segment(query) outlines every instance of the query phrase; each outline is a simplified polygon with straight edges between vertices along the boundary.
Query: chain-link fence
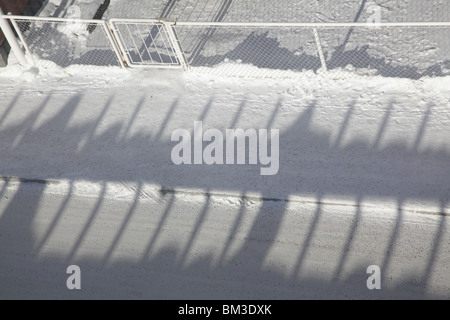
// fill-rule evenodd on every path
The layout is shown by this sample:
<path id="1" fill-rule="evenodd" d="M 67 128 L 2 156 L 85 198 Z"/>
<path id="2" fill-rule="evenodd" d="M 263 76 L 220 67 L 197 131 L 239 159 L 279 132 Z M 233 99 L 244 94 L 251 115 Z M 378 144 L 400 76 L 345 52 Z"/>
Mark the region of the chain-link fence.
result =
<path id="1" fill-rule="evenodd" d="M 186 26 L 176 25 L 176 30 L 180 40 L 183 51 L 190 67 L 201 72 L 214 72 L 229 76 L 272 77 L 288 77 L 293 74 L 285 71 L 302 71 L 311 70 L 316 72 L 322 67 L 312 28 L 299 28 L 295 29 L 282 27 L 276 28 L 233 26 L 220 27 L 216 26 Z"/>
<path id="2" fill-rule="evenodd" d="M 363 75 L 380 75 L 386 77 L 392 77 L 416 79 L 424 77 L 445 76 L 450 74 L 450 27 L 428 26 L 418 26 L 400 27 L 371 27 L 349 28 L 342 28 L 324 27 L 319 29 L 323 49 L 326 59 L 328 70 L 340 70 Z"/>
<path id="3" fill-rule="evenodd" d="M 450 27 L 428 26 L 394 26 L 377 28 L 365 25 L 355 27 L 339 26 L 278 26 L 274 24 L 266 26 L 252 26 L 244 24 L 214 24 L 208 25 L 202 24 L 178 23 L 175 27 L 189 65 L 200 72 L 214 72 L 226 75 L 256 77 L 291 77 L 300 72 L 315 74 L 322 70 L 339 77 L 347 77 L 354 74 L 417 79 L 426 76 L 441 76 L 450 75 Z M 317 37 L 313 34 L 317 29 Z M 321 60 L 321 50 L 323 55 Z"/>
<path id="4" fill-rule="evenodd" d="M 46 68 L 51 67 L 55 65 L 64 68 L 74 65 L 78 67 L 103 66 L 120 66 L 120 61 L 119 56 L 108 32 L 105 21 L 97 20 L 83 20 L 61 19 L 44 18 L 40 19 L 34 18 L 19 18 L 15 19 L 8 17 L 22 41 L 22 44 L 36 66 Z"/>
<path id="5" fill-rule="evenodd" d="M 376 25 L 372 24 L 240 23 L 212 22 L 169 22 L 157 20 L 112 19 L 108 21 L 102 20 L 77 20 L 50 18 L 16 17 L 8 16 L 18 34 L 24 50 L 39 67 L 59 66 L 65 68 L 72 65 L 83 66 L 121 66 L 124 59 L 128 66 L 151 67 L 189 67 L 200 72 L 217 73 L 229 76 L 252 77 L 276 77 L 293 78 L 301 73 L 311 75 L 326 73 L 335 78 L 344 78 L 357 75 L 393 77 L 414 79 L 450 75 L 450 23 L 401 23 Z"/>

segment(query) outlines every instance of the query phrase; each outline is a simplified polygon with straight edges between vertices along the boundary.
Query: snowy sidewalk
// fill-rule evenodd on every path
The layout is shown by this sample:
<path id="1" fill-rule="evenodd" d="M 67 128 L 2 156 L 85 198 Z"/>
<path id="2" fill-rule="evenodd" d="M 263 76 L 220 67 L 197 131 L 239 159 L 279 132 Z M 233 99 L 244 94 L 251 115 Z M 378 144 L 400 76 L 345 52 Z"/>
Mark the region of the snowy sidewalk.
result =
<path id="1" fill-rule="evenodd" d="M 317 76 L 302 76 L 292 80 L 223 78 L 211 75 L 165 71 L 137 71 L 95 68 L 84 74 L 70 67 L 66 72 L 56 69 L 24 72 L 11 66 L 0 74 L 0 245 L 0 298 L 94 298 L 200 299 L 393 298 L 448 298 L 448 227 L 450 166 L 450 142 L 449 79 L 443 78 L 418 81 L 377 78 L 335 80 Z M 195 121 L 202 121 L 204 129 L 280 129 L 279 172 L 271 176 L 260 176 L 260 165 L 174 165 L 171 159 L 173 130 L 183 128 L 192 132 Z M 65 286 L 67 265 L 79 265 L 83 271 L 83 290 L 74 296 Z M 366 269 L 370 265 L 380 266 L 382 271 L 382 290 L 368 290 Z"/>
<path id="2" fill-rule="evenodd" d="M 441 78 L 418 81 L 377 78 L 334 80 L 315 76 L 290 80 L 225 78 L 189 73 L 154 71 L 138 72 L 101 68 L 85 75 L 58 76 L 40 75 L 31 82 L 22 83 L 13 68 L 1 75 L 0 106 L 0 141 L 2 152 L 0 167 L 2 177 L 104 181 L 127 183 L 140 182 L 171 189 L 243 195 L 258 195 L 264 198 L 288 199 L 294 196 L 351 201 L 391 201 L 400 206 L 406 204 L 439 211 L 448 206 L 450 173 L 450 143 L 449 78 Z M 278 174 L 271 176 L 260 176 L 261 165 L 173 165 L 170 152 L 177 143 L 170 140 L 174 129 L 184 128 L 192 132 L 195 121 L 202 121 L 204 129 L 215 128 L 223 132 L 227 129 L 280 129 L 280 166 Z M 35 78 L 34 74 L 27 72 L 22 77 Z"/>

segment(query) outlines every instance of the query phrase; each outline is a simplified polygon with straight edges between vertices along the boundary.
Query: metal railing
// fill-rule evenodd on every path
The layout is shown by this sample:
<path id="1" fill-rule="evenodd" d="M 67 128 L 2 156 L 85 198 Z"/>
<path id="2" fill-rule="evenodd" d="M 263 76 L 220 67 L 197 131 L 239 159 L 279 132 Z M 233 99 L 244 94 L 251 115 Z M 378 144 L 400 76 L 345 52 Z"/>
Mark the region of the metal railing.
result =
<path id="1" fill-rule="evenodd" d="M 233 76 L 256 77 L 294 77 L 301 72 L 308 74 L 327 73 L 335 77 L 347 77 L 355 74 L 418 79 L 426 76 L 431 77 L 450 75 L 450 22 L 386 23 L 375 24 L 359 23 L 247 23 L 225 22 L 169 22 L 162 19 L 133 19 L 81 20 L 0 15 L 0 24 L 21 64 L 30 63 L 45 67 L 53 63 L 61 67 L 76 66 L 124 66 L 142 68 L 189 68 L 202 72 L 213 72 Z M 9 28 L 10 21 L 17 38 Z"/>

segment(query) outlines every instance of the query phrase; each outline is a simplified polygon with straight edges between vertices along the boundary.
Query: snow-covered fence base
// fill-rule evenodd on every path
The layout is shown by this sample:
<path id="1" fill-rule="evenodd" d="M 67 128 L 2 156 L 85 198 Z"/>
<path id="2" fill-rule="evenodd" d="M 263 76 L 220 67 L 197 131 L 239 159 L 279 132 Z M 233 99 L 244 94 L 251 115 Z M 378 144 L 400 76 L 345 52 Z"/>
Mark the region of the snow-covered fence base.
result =
<path id="1" fill-rule="evenodd" d="M 37 66 L 46 68 L 56 65 L 63 68 L 73 65 L 81 67 L 86 66 L 121 66 L 121 61 L 120 54 L 117 50 L 107 26 L 106 22 L 102 20 L 84 20 L 49 18 L 3 16 L 10 20 L 30 61 Z"/>

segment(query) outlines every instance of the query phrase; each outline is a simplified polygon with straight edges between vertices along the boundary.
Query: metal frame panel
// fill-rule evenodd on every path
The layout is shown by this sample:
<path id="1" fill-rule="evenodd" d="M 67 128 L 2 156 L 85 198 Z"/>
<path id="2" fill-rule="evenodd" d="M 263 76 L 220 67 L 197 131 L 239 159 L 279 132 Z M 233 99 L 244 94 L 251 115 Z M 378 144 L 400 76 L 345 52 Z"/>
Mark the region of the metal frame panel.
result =
<path id="1" fill-rule="evenodd" d="M 128 66 L 134 68 L 181 68 L 185 69 L 187 65 L 181 48 L 179 42 L 173 29 L 173 23 L 162 20 L 148 19 L 150 20 L 140 19 L 110 19 L 109 23 L 116 37 L 117 43 Z"/>

